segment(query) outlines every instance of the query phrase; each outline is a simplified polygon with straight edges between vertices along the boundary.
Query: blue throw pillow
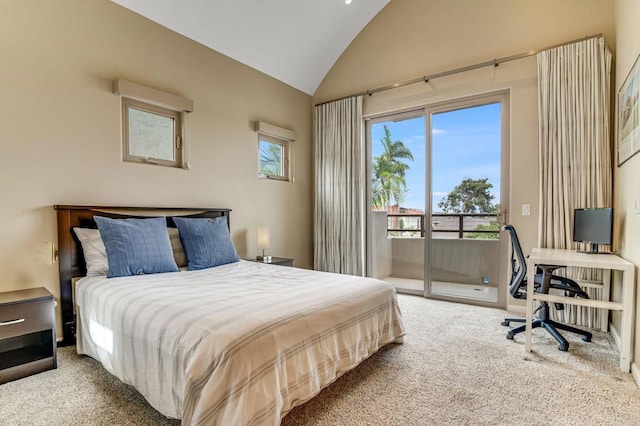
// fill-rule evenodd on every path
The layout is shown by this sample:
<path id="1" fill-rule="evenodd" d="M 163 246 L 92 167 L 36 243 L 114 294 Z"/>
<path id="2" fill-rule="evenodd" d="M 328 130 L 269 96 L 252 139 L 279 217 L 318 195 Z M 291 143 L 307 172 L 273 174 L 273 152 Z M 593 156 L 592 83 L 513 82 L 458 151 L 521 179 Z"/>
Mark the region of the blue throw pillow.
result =
<path id="1" fill-rule="evenodd" d="M 178 229 L 181 240 L 186 254 L 189 270 L 196 270 L 208 268 L 239 261 L 236 250 L 231 240 L 227 224 L 227 219 L 223 217 L 213 219 L 207 218 L 188 218 L 174 217 L 173 219 Z"/>
<path id="2" fill-rule="evenodd" d="M 124 276 L 170 272 L 175 272 L 179 270 L 175 262 L 167 230 L 166 218 L 162 217 L 143 219 L 114 219 L 98 216 L 93 217 L 97 224 L 106 249 L 109 269 L 107 278 Z"/>

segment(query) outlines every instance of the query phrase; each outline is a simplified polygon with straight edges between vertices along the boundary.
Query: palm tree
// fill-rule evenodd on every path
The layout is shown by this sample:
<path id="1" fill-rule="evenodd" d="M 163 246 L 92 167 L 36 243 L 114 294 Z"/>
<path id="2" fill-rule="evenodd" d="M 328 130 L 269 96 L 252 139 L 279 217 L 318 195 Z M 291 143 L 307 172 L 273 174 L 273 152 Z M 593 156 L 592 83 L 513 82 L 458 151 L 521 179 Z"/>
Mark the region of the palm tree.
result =
<path id="1" fill-rule="evenodd" d="M 267 175 L 278 176 L 282 174 L 282 149 L 280 145 L 274 143 L 264 142 L 260 141 L 260 173 Z"/>
<path id="2" fill-rule="evenodd" d="M 379 156 L 374 158 L 372 170 L 372 203 L 374 208 L 383 208 L 388 211 L 392 199 L 399 204 L 402 200 L 403 195 L 407 191 L 406 184 L 405 175 L 410 166 L 401 160 L 409 160 L 413 161 L 413 156 L 410 150 L 400 141 L 392 141 L 390 132 L 387 126 L 384 125 L 385 136 L 379 141 L 383 144 L 384 152 Z"/>

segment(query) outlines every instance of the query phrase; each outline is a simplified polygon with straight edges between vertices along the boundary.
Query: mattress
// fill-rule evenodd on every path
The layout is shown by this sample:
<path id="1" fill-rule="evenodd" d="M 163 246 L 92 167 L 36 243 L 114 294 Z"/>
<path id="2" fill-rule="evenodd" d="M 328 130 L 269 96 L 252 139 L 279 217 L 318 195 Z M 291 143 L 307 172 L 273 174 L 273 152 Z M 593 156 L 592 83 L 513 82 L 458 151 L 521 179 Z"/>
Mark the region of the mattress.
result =
<path id="1" fill-rule="evenodd" d="M 321 390 L 385 345 L 393 342 L 402 343 L 404 328 L 394 288 L 388 283 L 374 279 L 327 273 L 253 262 L 240 262 L 203 270 L 116 278 L 94 277 L 81 279 L 76 284 L 76 301 L 78 313 L 77 352 L 99 360 L 105 368 L 124 382 L 133 385 L 152 406 L 167 417 L 180 418 L 185 425 L 278 425 L 288 411 L 317 395 Z"/>

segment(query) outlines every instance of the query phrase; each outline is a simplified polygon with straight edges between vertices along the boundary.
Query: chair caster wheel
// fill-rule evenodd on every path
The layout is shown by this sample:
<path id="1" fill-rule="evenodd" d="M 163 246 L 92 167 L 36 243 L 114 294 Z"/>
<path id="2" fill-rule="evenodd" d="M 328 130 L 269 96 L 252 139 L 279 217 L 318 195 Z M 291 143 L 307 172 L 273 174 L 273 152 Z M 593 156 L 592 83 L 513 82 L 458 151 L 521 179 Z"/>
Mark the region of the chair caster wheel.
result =
<path id="1" fill-rule="evenodd" d="M 512 332 L 508 332 L 506 336 L 507 339 L 510 340 L 514 340 L 514 336 Z"/>
<path id="2" fill-rule="evenodd" d="M 501 322 L 501 325 L 504 326 L 509 326 L 510 324 L 510 322 L 508 321 L 505 321 Z"/>
<path id="3" fill-rule="evenodd" d="M 585 342 L 591 342 L 592 338 L 591 336 L 583 336 L 582 339 Z"/>
<path id="4" fill-rule="evenodd" d="M 558 348 L 560 351 L 567 352 L 569 348 L 569 347 L 568 343 L 567 345 L 562 345 L 562 344 L 558 346 Z"/>

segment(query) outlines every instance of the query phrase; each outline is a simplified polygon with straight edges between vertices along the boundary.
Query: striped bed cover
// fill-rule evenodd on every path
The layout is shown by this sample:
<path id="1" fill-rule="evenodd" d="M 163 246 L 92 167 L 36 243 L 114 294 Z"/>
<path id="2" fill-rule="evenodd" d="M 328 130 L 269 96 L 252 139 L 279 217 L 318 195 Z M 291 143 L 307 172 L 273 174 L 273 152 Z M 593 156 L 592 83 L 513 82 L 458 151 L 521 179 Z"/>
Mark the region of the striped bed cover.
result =
<path id="1" fill-rule="evenodd" d="M 403 341 L 404 327 L 393 286 L 379 280 L 242 261 L 204 270 L 107 279 L 103 277 L 83 278 L 76 283 L 76 301 L 78 312 L 77 352 L 95 358 L 110 372 L 124 382 L 133 385 L 152 406 L 167 417 L 181 418 L 184 425 L 278 425 L 287 412 L 318 394 L 321 390 L 386 344 Z"/>

